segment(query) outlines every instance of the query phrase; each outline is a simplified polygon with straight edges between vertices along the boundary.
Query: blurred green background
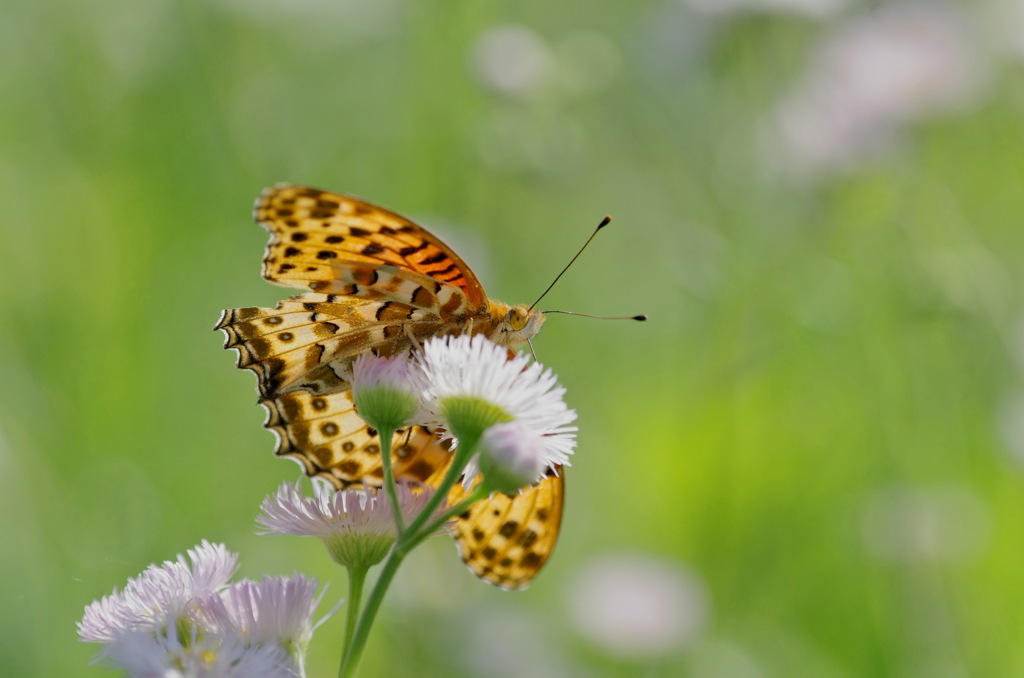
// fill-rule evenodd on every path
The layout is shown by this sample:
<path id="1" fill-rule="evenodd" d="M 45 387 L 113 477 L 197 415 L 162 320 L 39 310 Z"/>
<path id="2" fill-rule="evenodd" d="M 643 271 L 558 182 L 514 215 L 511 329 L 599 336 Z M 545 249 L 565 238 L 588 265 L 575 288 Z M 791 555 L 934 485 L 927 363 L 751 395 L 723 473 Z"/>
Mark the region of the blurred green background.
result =
<path id="1" fill-rule="evenodd" d="M 0 504 L 6 517 L 0 571 L 0 676 L 111 675 L 87 664 L 98 648 L 76 641 L 82 607 L 144 569 L 209 538 L 238 551 L 246 577 L 302 571 L 331 584 L 328 601 L 344 594 L 344 579 L 315 542 L 253 535 L 258 503 L 298 467 L 274 457 L 250 374 L 239 371 L 212 327 L 222 308 L 272 304 L 289 294 L 258 277 L 265 232 L 249 220 L 250 205 L 263 186 L 283 180 L 351 193 L 403 213 L 436 231 L 473 265 L 492 297 L 531 303 L 606 212 L 616 217 L 541 306 L 610 315 L 649 313 L 647 325 L 552 316 L 535 345 L 540 359 L 558 372 L 581 418 L 561 542 L 546 570 L 528 591 L 510 594 L 474 580 L 444 537 L 416 553 L 402 570 L 366 654 L 363 676 L 721 676 L 1003 676 L 1024 674 L 1024 323 L 1021 288 L 1024 271 L 1024 5 L 992 0 L 967 4 L 772 0 L 439 2 L 434 0 L 266 0 L 42 2 L 8 0 L 0 5 L 0 282 Z M 342 615 L 321 627 L 311 647 L 310 676 L 334 675 Z"/>

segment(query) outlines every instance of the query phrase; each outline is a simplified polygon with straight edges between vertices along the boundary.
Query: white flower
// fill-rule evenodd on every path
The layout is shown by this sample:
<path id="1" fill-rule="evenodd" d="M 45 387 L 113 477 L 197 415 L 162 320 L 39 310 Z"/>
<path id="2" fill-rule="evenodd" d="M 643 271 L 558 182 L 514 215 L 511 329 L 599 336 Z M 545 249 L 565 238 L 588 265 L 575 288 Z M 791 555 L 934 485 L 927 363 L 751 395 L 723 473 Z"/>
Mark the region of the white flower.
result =
<path id="1" fill-rule="evenodd" d="M 177 634 L 175 620 L 171 619 L 168 626 L 155 632 L 137 631 L 123 632 L 104 648 L 101 658 L 108 665 L 127 671 L 132 678 L 293 678 L 299 674 L 294 663 L 285 650 L 276 645 L 250 646 L 239 640 L 223 641 L 215 635 L 199 636 L 194 629 L 188 643 L 182 643 Z"/>
<path id="2" fill-rule="evenodd" d="M 176 561 L 166 561 L 160 565 L 152 565 L 136 578 L 129 580 L 122 593 L 116 589 L 109 595 L 87 606 L 83 618 L 78 624 L 80 639 L 89 642 L 110 642 L 125 631 L 150 631 L 164 627 L 169 619 L 176 619 L 189 609 L 197 598 L 219 590 L 225 586 L 237 567 L 237 555 L 229 552 L 223 544 L 210 544 L 204 540 L 200 545 L 187 551 L 191 566 L 180 553 Z"/>
<path id="3" fill-rule="evenodd" d="M 507 349 L 496 344 L 481 335 L 463 336 L 429 339 L 420 359 L 428 384 L 423 405 L 433 423 L 442 426 L 456 442 L 459 435 L 481 435 L 488 426 L 504 421 L 517 421 L 541 440 L 544 453 L 544 466 L 567 465 L 574 448 L 576 427 L 568 425 L 576 419 L 575 411 L 567 407 L 563 399 L 565 391 L 551 371 L 519 354 L 509 357 Z M 473 416 L 481 417 L 477 422 L 471 421 Z"/>
<path id="4" fill-rule="evenodd" d="M 346 566 L 369 566 L 381 561 L 398 536 L 393 511 L 385 494 L 379 490 L 374 492 L 354 490 L 336 491 L 325 483 L 314 483 L 314 497 L 307 497 L 300 491 L 300 482 L 282 484 L 276 495 L 267 497 L 261 505 L 261 515 L 256 519 L 262 528 L 261 534 L 307 536 L 321 539 L 336 562 Z M 423 509 L 430 497 L 430 489 L 418 487 L 414 490 L 408 483 L 398 483 L 396 489 L 400 509 L 405 520 L 410 523 Z M 438 512 L 444 509 L 443 503 Z"/>
<path id="5" fill-rule="evenodd" d="M 99 659 L 140 678 L 281 678 L 302 675 L 303 652 L 315 628 L 310 619 L 321 597 L 316 595 L 317 581 L 300 576 L 267 578 L 258 583 L 243 581 L 227 587 L 238 558 L 222 545 L 204 542 L 176 560 L 150 566 L 141 575 L 129 581 L 122 593 L 117 591 L 87 607 L 78 629 L 82 640 L 105 643 Z"/>
<path id="6" fill-rule="evenodd" d="M 403 357 L 387 358 L 365 352 L 355 360 L 352 367 L 352 395 L 357 411 L 366 422 L 378 430 L 395 430 L 411 422 L 417 413 L 420 395 L 424 387 L 423 375 L 417 363 Z"/>
<path id="7" fill-rule="evenodd" d="M 494 424 L 485 431 L 481 439 L 478 464 L 487 487 L 493 490 L 511 494 L 544 478 L 546 466 L 542 439 L 520 421 L 511 421 Z"/>
<path id="8" fill-rule="evenodd" d="M 206 596 L 198 601 L 198 610 L 194 617 L 201 626 L 221 637 L 242 640 L 251 645 L 276 644 L 290 651 L 297 649 L 297 656 L 301 656 L 314 631 L 312 617 L 324 594 L 316 595 L 318 584 L 316 580 L 296 573 L 290 577 L 265 577 L 259 582 L 244 580 L 234 583 L 223 591 Z"/>
<path id="9" fill-rule="evenodd" d="M 633 660 L 654 659 L 690 646 L 697 640 L 709 623 L 711 600 L 705 583 L 698 573 L 681 564 L 657 559 L 644 554 L 619 553 L 600 556 L 583 566 L 567 589 L 567 608 L 578 632 L 595 647 L 610 655 Z"/>

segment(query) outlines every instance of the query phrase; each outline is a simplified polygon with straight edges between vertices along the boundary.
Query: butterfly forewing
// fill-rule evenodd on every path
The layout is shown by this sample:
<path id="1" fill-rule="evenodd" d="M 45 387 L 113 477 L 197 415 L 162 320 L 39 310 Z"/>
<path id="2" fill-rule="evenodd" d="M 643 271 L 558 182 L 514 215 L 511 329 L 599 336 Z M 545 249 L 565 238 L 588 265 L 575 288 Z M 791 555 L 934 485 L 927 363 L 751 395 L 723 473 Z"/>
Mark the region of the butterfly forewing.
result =
<path id="1" fill-rule="evenodd" d="M 347 286 L 362 280 L 366 287 L 374 287 L 374 273 L 400 271 L 418 275 L 421 282 L 429 281 L 461 290 L 470 308 L 477 309 L 486 306 L 486 296 L 479 282 L 462 260 L 449 248 L 423 228 L 392 212 L 352 197 L 305 187 L 281 185 L 266 189 L 255 204 L 254 217 L 272 234 L 263 262 L 263 274 L 266 279 L 278 284 L 340 294 L 354 294 Z"/>
<path id="2" fill-rule="evenodd" d="M 281 185 L 265 190 L 255 205 L 255 217 L 271 234 L 263 264 L 263 277 L 275 283 L 311 291 L 281 302 L 274 308 L 227 309 L 216 327 L 226 334 L 225 347 L 238 351 L 238 366 L 256 373 L 262 404 L 269 412 L 265 426 L 278 436 L 276 454 L 297 460 L 309 476 L 324 478 L 339 488 L 363 485 L 381 487 L 383 477 L 379 435 L 356 414 L 348 382 L 351 360 L 367 350 L 386 355 L 405 354 L 431 336 L 483 331 L 495 326 L 497 312 L 470 269 L 446 245 L 420 227 L 398 215 L 355 198 L 304 187 Z M 450 526 L 465 562 L 480 577 L 505 588 L 522 588 L 530 582 L 546 561 L 556 541 L 562 513 L 563 483 L 560 470 L 514 496 L 498 494 L 476 503 Z M 392 443 L 395 476 L 437 487 L 451 463 L 452 454 L 433 432 L 419 425 L 397 432 Z M 447 498 L 452 504 L 465 495 L 458 485 Z"/>

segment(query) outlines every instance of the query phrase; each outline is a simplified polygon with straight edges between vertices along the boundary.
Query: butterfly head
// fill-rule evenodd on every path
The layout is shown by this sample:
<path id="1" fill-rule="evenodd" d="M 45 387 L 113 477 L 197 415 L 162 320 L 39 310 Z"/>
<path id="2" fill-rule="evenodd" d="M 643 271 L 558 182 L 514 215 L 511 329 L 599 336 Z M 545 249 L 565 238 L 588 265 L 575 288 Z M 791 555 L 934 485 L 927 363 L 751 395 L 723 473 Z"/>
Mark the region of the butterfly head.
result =
<path id="1" fill-rule="evenodd" d="M 517 348 L 532 339 L 538 332 L 545 319 L 544 315 L 540 312 L 523 305 L 509 307 L 495 326 L 494 330 L 490 333 L 489 338 L 496 343 L 513 348 Z"/>

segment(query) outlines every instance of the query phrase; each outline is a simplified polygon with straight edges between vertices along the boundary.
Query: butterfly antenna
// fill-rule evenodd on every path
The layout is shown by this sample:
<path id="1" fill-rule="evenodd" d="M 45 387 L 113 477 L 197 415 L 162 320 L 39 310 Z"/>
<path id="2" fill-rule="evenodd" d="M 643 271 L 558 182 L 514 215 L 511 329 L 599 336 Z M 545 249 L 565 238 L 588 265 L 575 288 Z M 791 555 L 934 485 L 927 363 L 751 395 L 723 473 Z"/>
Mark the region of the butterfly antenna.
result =
<path id="1" fill-rule="evenodd" d="M 610 223 L 612 217 L 606 216 L 600 223 L 578 252 L 555 278 L 548 287 L 529 308 L 528 310 L 532 310 L 553 287 L 562 276 L 576 260 L 600 230 Z"/>
<path id="2" fill-rule="evenodd" d="M 556 313 L 573 315 L 598 319 L 617 320 L 626 320 L 645 321 L 649 318 L 646 314 L 642 314 L 633 316 L 619 316 L 615 317 L 607 316 L 600 316 L 564 310 L 546 310 L 541 313 Z"/>

